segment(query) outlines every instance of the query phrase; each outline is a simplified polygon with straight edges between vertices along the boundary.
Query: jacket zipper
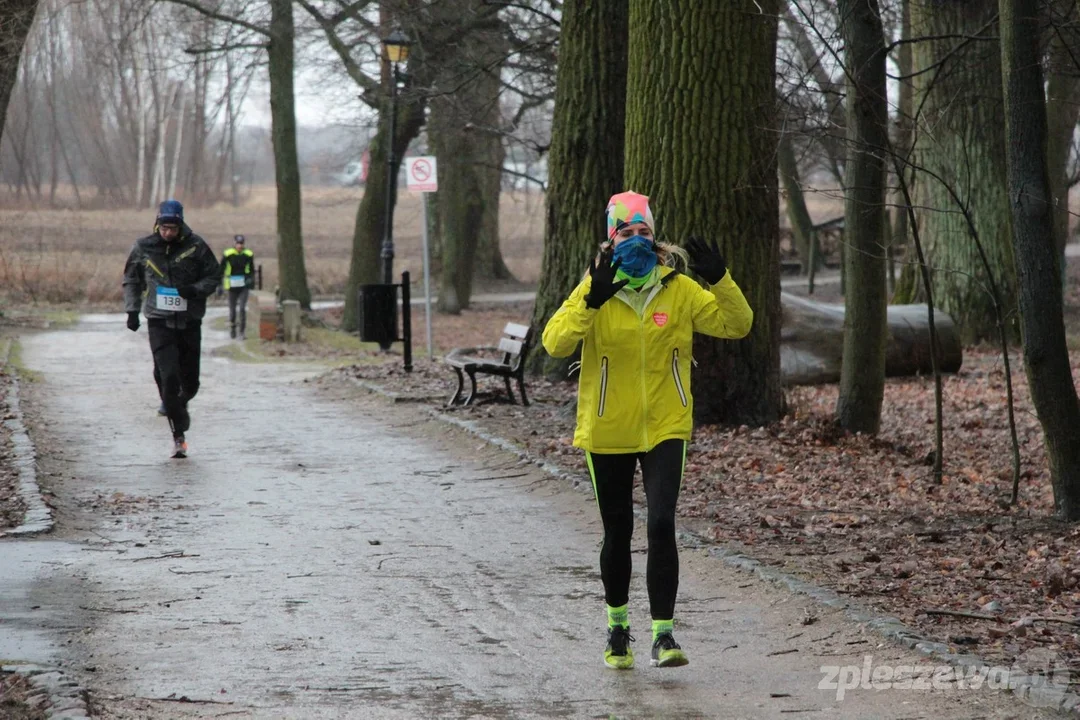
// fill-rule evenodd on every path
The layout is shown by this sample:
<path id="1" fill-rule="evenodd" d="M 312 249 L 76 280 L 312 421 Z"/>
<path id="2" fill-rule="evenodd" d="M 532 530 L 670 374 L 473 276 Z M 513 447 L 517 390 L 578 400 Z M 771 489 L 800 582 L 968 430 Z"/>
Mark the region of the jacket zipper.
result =
<path id="1" fill-rule="evenodd" d="M 678 364 L 678 355 L 679 351 L 676 347 L 673 351 L 672 367 L 672 371 L 675 383 L 682 405 L 684 408 L 688 406 L 688 400 L 680 376 Z"/>
<path id="2" fill-rule="evenodd" d="M 606 394 L 608 375 L 608 356 L 603 356 L 601 364 L 601 379 L 600 394 L 597 413 L 599 417 L 603 417 L 605 408 Z"/>
<path id="3" fill-rule="evenodd" d="M 644 310 L 639 318 L 639 334 L 641 354 L 640 374 L 642 390 L 643 416 L 643 424 L 642 428 L 645 441 L 644 445 L 647 450 L 651 448 L 649 441 L 648 427 L 649 423 L 648 394 L 648 388 L 646 380 L 646 352 Z"/>

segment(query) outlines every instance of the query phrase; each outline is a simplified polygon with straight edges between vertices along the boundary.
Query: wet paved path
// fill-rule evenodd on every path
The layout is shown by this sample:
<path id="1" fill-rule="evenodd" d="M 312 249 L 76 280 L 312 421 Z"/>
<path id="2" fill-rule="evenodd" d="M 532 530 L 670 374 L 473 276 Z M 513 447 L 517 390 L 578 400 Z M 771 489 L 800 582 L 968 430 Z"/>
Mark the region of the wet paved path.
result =
<path id="1" fill-rule="evenodd" d="M 603 603 L 596 567 L 600 526 L 591 499 L 412 409 L 390 406 L 349 389 L 320 387 L 315 366 L 236 364 L 204 356 L 204 387 L 192 405 L 191 459 L 170 462 L 166 421 L 158 417 L 146 334 L 123 331 L 122 316 L 103 316 L 69 330 L 24 338 L 24 362 L 41 376 L 32 389 L 45 478 L 58 493 L 60 529 L 49 539 L 0 541 L 1 658 L 64 662 L 93 692 L 102 718 L 244 717 L 287 718 L 779 717 L 992 718 L 1037 716 L 1015 700 L 993 693 L 853 691 L 839 704 L 833 691 L 818 690 L 821 664 L 858 664 L 871 651 L 876 663 L 909 664 L 914 656 L 877 642 L 837 616 L 689 550 L 683 552 L 678 637 L 692 659 L 686 669 L 650 669 L 643 575 L 636 573 L 630 602 L 639 666 L 620 674 L 602 667 Z M 207 348 L 227 342 L 222 333 L 206 330 Z M 811 626 L 801 624 L 808 607 L 820 619 Z M 170 702 L 181 695 L 202 703 Z"/>

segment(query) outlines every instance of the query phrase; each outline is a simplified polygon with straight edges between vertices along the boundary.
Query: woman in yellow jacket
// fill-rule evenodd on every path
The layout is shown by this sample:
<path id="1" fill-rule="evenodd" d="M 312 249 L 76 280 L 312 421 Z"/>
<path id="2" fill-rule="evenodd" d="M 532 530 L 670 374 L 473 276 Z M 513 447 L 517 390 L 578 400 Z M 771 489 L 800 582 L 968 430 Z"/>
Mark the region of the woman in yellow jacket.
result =
<path id="1" fill-rule="evenodd" d="M 663 667 L 686 665 L 687 656 L 673 638 L 673 616 L 678 583 L 678 558 L 675 534 L 675 513 L 692 427 L 693 404 L 690 377 L 693 332 L 731 339 L 746 337 L 752 325 L 753 313 L 728 271 L 716 245 L 691 238 L 686 250 L 655 241 L 653 219 L 646 196 L 628 191 L 611 197 L 607 210 L 608 238 L 586 276 L 548 323 L 542 336 L 545 349 L 553 357 L 569 357 L 582 342 L 575 445 L 585 450 L 604 530 L 600 562 L 608 614 L 608 642 L 603 658 L 609 667 L 628 670 L 634 664 L 627 607 L 631 574 L 632 490 L 637 463 L 641 465 L 648 510 L 647 582 L 653 630 L 652 665 Z M 708 283 L 708 290 L 679 271 L 689 257 L 690 268 Z"/>

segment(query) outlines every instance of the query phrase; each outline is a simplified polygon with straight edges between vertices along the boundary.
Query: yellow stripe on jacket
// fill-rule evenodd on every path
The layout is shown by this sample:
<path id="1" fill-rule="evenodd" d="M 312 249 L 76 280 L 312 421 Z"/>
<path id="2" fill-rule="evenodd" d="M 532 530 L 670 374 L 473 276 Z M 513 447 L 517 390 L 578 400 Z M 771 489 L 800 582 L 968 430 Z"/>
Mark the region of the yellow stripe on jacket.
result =
<path id="1" fill-rule="evenodd" d="M 640 315 L 621 295 L 625 289 L 597 310 L 586 307 L 584 299 L 591 287 L 591 277 L 586 277 L 548 322 L 541 342 L 552 357 L 569 357 L 583 341 L 578 396 L 577 423 L 573 445 L 594 453 L 630 453 L 647 451 L 668 439 L 690 440 L 693 424 L 693 401 L 690 377 L 693 332 L 736 340 L 746 336 L 752 327 L 753 313 L 741 291 L 729 273 L 707 290 L 688 277 L 663 267 L 661 284 L 641 291 L 653 294 Z"/>

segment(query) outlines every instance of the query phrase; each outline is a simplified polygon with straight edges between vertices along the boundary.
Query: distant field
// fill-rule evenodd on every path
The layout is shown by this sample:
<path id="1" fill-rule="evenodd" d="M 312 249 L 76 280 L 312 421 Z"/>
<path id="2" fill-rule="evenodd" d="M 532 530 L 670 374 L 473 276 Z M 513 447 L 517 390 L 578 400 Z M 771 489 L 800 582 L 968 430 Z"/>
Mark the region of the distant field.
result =
<path id="1" fill-rule="evenodd" d="M 0 209 L 0 294 L 15 302 L 84 303 L 120 302 L 122 267 L 134 240 L 152 230 L 154 210 L 22 210 Z M 352 188 L 316 188 L 305 192 L 302 219 L 306 262 L 311 290 L 316 295 L 340 295 L 345 291 L 355 215 L 362 191 Z M 190 208 L 186 213 L 189 224 L 206 239 L 218 254 L 231 244 L 233 234 L 243 233 L 263 267 L 266 287 L 273 287 L 277 277 L 274 188 L 256 188 L 245 205 L 235 208 L 223 203 L 210 208 Z M 501 245 L 507 264 L 521 282 L 536 282 L 541 266 L 544 213 L 542 193 L 506 193 L 501 202 Z M 421 206 L 419 196 L 401 193 L 395 215 L 395 267 L 398 272 L 410 270 L 416 278 L 422 273 Z"/>
<path id="2" fill-rule="evenodd" d="M 0 195 L 0 298 L 16 302 L 112 304 L 120 302 L 122 267 L 134 240 L 150 231 L 155 213 L 152 209 L 81 210 L 11 209 L 11 199 Z M 357 188 L 311 188 L 305 191 L 302 220 L 309 285 L 315 296 L 342 296 L 347 278 L 355 215 L 362 191 Z M 243 205 L 235 209 L 224 202 L 208 208 L 188 208 L 188 222 L 219 253 L 231 244 L 233 234 L 243 233 L 263 266 L 265 287 L 273 287 L 277 283 L 275 194 L 272 186 L 255 187 Z M 531 285 L 539 279 L 543 251 L 544 197 L 542 193 L 503 192 L 501 207 L 501 247 L 506 263 L 518 280 Z M 420 196 L 402 192 L 395 215 L 395 270 L 410 270 L 418 280 L 422 272 Z M 818 222 L 843 214 L 843 203 L 837 191 L 824 190 L 806 194 L 812 218 Z M 781 225 L 787 224 L 781 212 Z"/>

